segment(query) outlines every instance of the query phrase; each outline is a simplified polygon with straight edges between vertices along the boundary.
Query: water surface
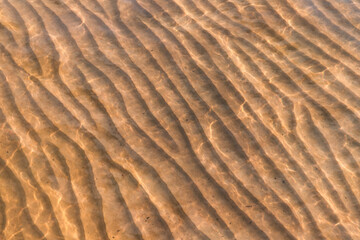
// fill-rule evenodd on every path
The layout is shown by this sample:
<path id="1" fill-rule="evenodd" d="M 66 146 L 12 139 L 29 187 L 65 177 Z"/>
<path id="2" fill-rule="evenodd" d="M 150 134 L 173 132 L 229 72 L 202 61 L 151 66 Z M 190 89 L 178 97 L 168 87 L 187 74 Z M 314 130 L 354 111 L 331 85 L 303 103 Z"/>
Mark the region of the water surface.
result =
<path id="1" fill-rule="evenodd" d="M 358 0 L 0 0 L 0 240 L 110 240 L 233 239 L 246 240 L 269 239 L 337 240 L 360 239 L 360 4 Z"/>

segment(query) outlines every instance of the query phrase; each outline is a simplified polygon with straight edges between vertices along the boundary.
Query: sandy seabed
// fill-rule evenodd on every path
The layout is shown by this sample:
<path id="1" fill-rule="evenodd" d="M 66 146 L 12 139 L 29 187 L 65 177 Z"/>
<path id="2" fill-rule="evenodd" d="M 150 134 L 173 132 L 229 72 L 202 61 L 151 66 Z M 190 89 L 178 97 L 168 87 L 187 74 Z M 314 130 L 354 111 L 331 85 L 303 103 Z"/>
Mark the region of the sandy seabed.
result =
<path id="1" fill-rule="evenodd" d="M 337 240 L 360 240 L 360 2 L 356 0 L 0 0 L 0 240 L 187 240 L 200 239 L 223 240 L 227 239 L 252 240 L 264 239 Z"/>

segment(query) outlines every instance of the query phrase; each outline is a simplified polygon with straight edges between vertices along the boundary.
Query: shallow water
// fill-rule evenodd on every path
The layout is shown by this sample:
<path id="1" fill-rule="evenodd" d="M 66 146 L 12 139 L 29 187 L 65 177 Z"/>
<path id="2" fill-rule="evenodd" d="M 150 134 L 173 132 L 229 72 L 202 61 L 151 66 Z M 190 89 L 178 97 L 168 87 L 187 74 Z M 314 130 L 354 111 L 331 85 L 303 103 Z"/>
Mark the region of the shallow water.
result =
<path id="1" fill-rule="evenodd" d="M 0 240 L 59 240 L 102 240 L 237 239 L 241 240 L 274 239 L 335 240 L 360 239 L 360 4 L 358 0 L 0 0 Z"/>

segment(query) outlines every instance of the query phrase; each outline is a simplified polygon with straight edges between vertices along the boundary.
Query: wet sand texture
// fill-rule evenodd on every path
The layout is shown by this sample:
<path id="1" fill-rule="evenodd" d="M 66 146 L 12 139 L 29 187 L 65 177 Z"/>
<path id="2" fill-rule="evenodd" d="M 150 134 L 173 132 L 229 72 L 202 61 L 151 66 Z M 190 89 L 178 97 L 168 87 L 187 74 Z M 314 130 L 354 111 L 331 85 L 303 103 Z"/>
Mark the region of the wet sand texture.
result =
<path id="1" fill-rule="evenodd" d="M 138 240 L 205 239 L 220 240 L 231 239 L 248 240 L 269 239 L 340 240 L 360 240 L 360 2 L 356 0 L 0 0 L 0 240 Z"/>

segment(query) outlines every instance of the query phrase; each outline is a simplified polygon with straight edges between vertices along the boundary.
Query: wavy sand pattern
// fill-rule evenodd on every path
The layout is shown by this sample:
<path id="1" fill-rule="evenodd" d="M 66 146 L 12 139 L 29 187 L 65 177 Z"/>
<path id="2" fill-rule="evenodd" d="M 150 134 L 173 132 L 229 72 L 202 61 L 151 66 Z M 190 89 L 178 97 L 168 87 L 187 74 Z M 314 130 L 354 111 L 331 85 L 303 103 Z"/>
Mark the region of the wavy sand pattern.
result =
<path id="1" fill-rule="evenodd" d="M 272 239 L 343 240 L 360 238 L 360 2 L 356 0 L 0 0 L 0 240 L 105 240 L 236 239 L 243 240 Z"/>

